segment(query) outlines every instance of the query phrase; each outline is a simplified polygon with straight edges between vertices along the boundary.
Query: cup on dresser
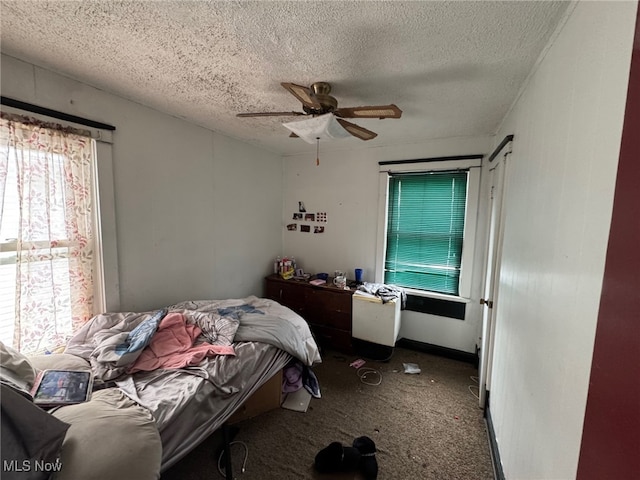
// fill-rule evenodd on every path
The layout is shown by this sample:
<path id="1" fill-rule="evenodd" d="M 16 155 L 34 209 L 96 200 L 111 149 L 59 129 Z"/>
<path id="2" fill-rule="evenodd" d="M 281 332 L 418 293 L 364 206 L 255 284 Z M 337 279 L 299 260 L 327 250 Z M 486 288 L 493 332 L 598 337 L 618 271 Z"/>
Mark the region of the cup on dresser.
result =
<path id="1" fill-rule="evenodd" d="M 341 289 L 345 289 L 346 287 L 346 283 L 347 281 L 346 276 L 342 275 L 340 276 L 336 276 L 333 280 L 334 285 L 339 288 Z"/>
<path id="2" fill-rule="evenodd" d="M 361 268 L 356 268 L 355 271 L 355 279 L 357 283 L 362 283 L 363 271 L 363 269 Z"/>

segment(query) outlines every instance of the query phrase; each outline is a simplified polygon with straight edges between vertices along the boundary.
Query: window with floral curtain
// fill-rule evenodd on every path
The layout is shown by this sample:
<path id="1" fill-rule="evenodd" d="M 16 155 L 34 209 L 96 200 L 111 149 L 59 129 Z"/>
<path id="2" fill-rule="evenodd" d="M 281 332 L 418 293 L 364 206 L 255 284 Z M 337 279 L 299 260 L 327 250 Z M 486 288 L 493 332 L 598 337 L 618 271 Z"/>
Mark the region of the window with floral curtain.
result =
<path id="1" fill-rule="evenodd" d="M 34 353 L 50 351 L 64 344 L 77 329 L 93 316 L 96 244 L 94 180 L 95 170 L 95 142 L 81 131 L 2 112 L 0 120 L 0 341 L 24 353 Z"/>

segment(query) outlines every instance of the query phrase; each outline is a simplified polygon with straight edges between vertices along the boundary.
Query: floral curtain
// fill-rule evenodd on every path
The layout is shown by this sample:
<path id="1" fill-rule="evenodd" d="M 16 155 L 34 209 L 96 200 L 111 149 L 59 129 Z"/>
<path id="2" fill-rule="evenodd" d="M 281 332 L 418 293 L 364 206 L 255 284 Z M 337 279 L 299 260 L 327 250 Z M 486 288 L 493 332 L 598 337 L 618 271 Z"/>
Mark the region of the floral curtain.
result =
<path id="1" fill-rule="evenodd" d="M 93 198 L 94 146 L 91 138 L 35 121 L 18 121 L 3 113 L 0 124 L 0 280 L 2 284 L 0 328 L 5 333 L 4 342 L 12 329 L 12 346 L 24 353 L 44 352 L 64 344 L 74 332 L 93 315 L 94 225 Z M 13 281 L 14 287 L 12 296 L 7 287 Z"/>

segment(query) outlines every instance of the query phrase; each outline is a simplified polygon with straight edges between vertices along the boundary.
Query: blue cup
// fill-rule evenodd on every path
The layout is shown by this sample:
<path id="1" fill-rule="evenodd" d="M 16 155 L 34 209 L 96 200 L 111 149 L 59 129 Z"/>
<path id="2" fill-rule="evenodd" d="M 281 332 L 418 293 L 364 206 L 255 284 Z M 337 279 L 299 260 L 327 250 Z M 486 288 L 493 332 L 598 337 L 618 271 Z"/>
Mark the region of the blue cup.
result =
<path id="1" fill-rule="evenodd" d="M 363 269 L 359 268 L 356 268 L 355 271 L 355 278 L 356 282 L 361 283 L 362 283 L 362 281 Z"/>

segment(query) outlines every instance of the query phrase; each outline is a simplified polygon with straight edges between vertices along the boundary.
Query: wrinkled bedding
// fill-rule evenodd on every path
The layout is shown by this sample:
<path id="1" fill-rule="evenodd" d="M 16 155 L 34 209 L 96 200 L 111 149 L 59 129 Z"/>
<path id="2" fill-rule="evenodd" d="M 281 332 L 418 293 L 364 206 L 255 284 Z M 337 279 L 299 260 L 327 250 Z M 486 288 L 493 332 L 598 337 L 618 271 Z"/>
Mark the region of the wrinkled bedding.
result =
<path id="1" fill-rule="evenodd" d="M 207 356 L 196 365 L 179 368 L 132 372 L 132 367 L 139 358 L 143 349 L 135 350 L 130 347 L 135 344 L 150 344 L 139 338 L 140 326 L 156 320 L 159 312 L 102 314 L 95 317 L 72 338 L 65 350 L 65 354 L 78 356 L 89 362 L 97 381 L 114 381 L 122 392 L 152 414 L 162 439 L 162 470 L 166 469 L 188 453 L 192 448 L 222 425 L 247 398 L 294 357 L 309 367 L 321 361 L 318 349 L 307 323 L 291 310 L 271 300 L 252 296 L 242 299 L 189 301 L 167 307 L 166 313 L 178 312 L 184 315 L 187 322 L 202 329 L 199 345 L 215 340 L 219 344 L 232 343 L 233 354 Z M 125 355 L 117 355 L 118 347 Z M 132 342 L 131 331 L 136 334 Z"/>
<path id="2" fill-rule="evenodd" d="M 249 396 L 294 358 L 310 367 L 321 361 L 318 349 L 306 322 L 294 312 L 271 300 L 251 296 L 243 299 L 187 301 L 152 312 L 108 313 L 95 316 L 70 340 L 63 354 L 43 355 L 27 360 L 14 352 L 2 350 L 3 368 L 1 372 L 4 383 L 19 391 L 27 391 L 37 371 L 48 368 L 91 369 L 95 376 L 94 385 L 100 387 L 88 402 L 58 408 L 51 413 L 70 425 L 61 449 L 62 470 L 55 475 L 58 480 L 82 478 L 86 480 L 116 478 L 155 479 L 221 426 Z M 164 319 L 181 317 L 186 331 L 198 333 L 194 348 L 207 350 L 206 356 L 179 368 L 167 365 L 146 372 L 134 367 L 153 347 L 153 340 Z"/>
<path id="3" fill-rule="evenodd" d="M 306 321 L 294 312 L 272 300 L 252 296 L 242 299 L 215 301 L 205 300 L 184 302 L 170 307 L 170 309 L 187 309 L 203 313 L 223 312 L 227 315 L 240 317 L 240 322 L 234 340 L 266 343 L 282 349 L 308 366 L 321 362 L 318 348 Z"/>

